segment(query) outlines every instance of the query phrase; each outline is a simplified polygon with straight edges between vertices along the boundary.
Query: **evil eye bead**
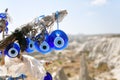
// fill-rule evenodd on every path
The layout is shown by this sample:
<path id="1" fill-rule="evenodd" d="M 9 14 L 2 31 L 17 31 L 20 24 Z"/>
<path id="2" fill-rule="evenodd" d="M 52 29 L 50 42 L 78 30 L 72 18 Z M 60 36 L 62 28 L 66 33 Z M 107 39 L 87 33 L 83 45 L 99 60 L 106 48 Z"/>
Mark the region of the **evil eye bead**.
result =
<path id="1" fill-rule="evenodd" d="M 64 42 L 63 38 L 59 37 L 56 37 L 54 40 L 54 46 L 55 46 L 59 48 L 63 47 L 65 43 Z"/>
<path id="2" fill-rule="evenodd" d="M 34 52 L 35 48 L 34 44 L 35 46 L 34 40 L 33 42 L 30 38 L 26 38 L 27 43 L 27 47 L 26 51 L 27 53 L 31 53 Z"/>
<path id="3" fill-rule="evenodd" d="M 14 58 L 18 56 L 20 52 L 20 46 L 16 43 L 13 43 L 9 44 L 6 48 L 4 52 L 5 54 L 6 55 L 11 58 Z"/>
<path id="4" fill-rule="evenodd" d="M 44 80 L 52 80 L 52 77 L 50 73 L 48 72 L 47 71 L 45 78 L 44 76 Z"/>
<path id="5" fill-rule="evenodd" d="M 7 18 L 5 13 L 0 13 L 0 18 Z"/>
<path id="6" fill-rule="evenodd" d="M 0 57 L 2 55 L 2 51 L 0 51 Z"/>
<path id="7" fill-rule="evenodd" d="M 43 54 L 45 54 L 51 52 L 52 49 L 48 41 L 49 41 L 47 37 L 41 44 L 37 43 L 36 41 L 35 46 L 37 50 L 37 51 Z"/>
<path id="8" fill-rule="evenodd" d="M 20 79 L 24 79 L 28 77 L 24 74 L 21 74 L 17 77 Z"/>
<path id="9" fill-rule="evenodd" d="M 6 19 L 6 27 L 7 27 L 9 23 L 8 22 Z"/>
<path id="10" fill-rule="evenodd" d="M 52 32 L 49 38 L 50 42 L 49 40 L 51 46 L 56 50 L 61 50 L 67 47 L 68 43 L 68 37 L 65 32 L 64 32 L 61 30 L 56 30 Z"/>
<path id="11" fill-rule="evenodd" d="M 0 30 L 0 34 L 2 31 L 3 30 Z"/>
<path id="12" fill-rule="evenodd" d="M 6 34 L 8 34 L 8 27 L 6 27 L 5 30 Z"/>

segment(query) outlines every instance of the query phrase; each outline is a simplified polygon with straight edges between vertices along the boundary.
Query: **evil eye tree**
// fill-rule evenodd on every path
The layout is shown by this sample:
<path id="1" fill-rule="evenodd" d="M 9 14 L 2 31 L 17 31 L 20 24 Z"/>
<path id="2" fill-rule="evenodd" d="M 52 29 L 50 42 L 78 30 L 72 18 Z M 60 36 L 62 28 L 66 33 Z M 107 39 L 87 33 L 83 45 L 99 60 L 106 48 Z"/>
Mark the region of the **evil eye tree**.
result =
<path id="1" fill-rule="evenodd" d="M 6 12 L 0 13 L 0 33 L 2 34 L 3 38 L 0 42 L 0 48 L 2 59 L 2 63 L 4 66 L 4 57 L 7 56 L 11 58 L 19 57 L 17 58 L 21 59 L 22 58 L 22 54 L 24 51 L 28 53 L 29 54 L 34 54 L 34 51 L 37 51 L 42 54 L 46 54 L 52 51 L 53 50 L 62 50 L 66 48 L 68 44 L 68 37 L 66 33 L 62 30 L 60 30 L 59 24 L 67 14 L 67 12 L 66 10 L 56 11 L 56 12 L 46 16 L 44 15 L 39 16 L 35 18 L 30 22 L 24 25 L 20 26 L 20 28 L 13 30 L 15 31 L 10 34 L 11 35 L 7 34 L 9 29 L 9 19 L 8 21 L 9 16 L 7 12 L 9 10 L 7 9 L 4 11 Z M 52 78 L 49 72 L 47 72 L 45 77 L 44 80 L 52 80 Z M 55 22 L 57 24 L 56 29 L 57 30 L 51 30 Z"/>

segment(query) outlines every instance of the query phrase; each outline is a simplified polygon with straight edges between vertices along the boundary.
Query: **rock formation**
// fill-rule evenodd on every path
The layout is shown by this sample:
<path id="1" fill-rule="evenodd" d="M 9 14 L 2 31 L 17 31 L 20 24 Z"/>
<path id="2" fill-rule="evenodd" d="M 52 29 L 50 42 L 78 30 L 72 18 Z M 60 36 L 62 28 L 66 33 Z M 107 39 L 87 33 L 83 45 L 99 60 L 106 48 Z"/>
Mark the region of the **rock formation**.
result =
<path id="1" fill-rule="evenodd" d="M 83 52 L 82 55 L 80 58 L 80 79 L 78 80 L 90 80 L 89 73 L 88 72 L 86 60 L 85 55 Z"/>

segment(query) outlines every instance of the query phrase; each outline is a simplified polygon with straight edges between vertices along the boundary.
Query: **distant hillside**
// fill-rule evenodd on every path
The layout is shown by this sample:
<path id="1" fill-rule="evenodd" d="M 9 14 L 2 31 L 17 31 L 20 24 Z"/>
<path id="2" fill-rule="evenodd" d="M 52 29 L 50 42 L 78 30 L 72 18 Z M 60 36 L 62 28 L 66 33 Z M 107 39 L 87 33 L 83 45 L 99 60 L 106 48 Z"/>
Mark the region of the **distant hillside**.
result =
<path id="1" fill-rule="evenodd" d="M 105 72 L 100 73 L 96 76 L 94 76 L 95 80 L 109 80 L 113 79 L 116 80 L 120 80 L 120 73 L 119 75 L 120 71 L 120 34 L 100 34 L 95 35 L 74 35 L 70 36 L 70 42 L 68 48 L 70 50 L 75 52 L 78 56 L 78 54 L 87 53 L 88 57 L 88 59 L 93 61 L 93 66 L 96 68 L 100 67 L 100 68 L 104 66 L 101 66 L 102 63 L 107 64 L 108 68 L 108 71 L 103 71 Z M 110 75 L 111 74 L 113 75 Z"/>

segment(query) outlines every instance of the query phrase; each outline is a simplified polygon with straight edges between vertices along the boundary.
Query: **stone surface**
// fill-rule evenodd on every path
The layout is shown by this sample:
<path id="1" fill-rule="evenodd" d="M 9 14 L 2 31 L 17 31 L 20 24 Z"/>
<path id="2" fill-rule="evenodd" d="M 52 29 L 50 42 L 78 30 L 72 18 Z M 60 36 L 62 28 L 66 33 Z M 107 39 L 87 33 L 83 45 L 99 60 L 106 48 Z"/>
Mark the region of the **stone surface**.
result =
<path id="1" fill-rule="evenodd" d="M 56 71 L 54 74 L 54 80 L 68 80 L 68 78 L 65 73 L 63 68 L 60 68 L 57 73 Z"/>
<path id="2" fill-rule="evenodd" d="M 80 79 L 78 80 L 90 80 L 90 79 L 87 66 L 85 55 L 83 52 L 82 55 L 80 58 L 81 59 L 80 62 L 81 66 L 80 64 Z"/>
<path id="3" fill-rule="evenodd" d="M 5 75 L 10 76 L 16 77 L 21 74 L 22 74 L 22 73 L 27 75 L 28 79 L 26 80 L 43 80 L 43 79 L 46 74 L 46 72 L 43 66 L 43 64 L 41 64 L 38 60 L 33 57 L 27 55 L 23 55 L 23 61 L 22 61 L 17 58 L 10 58 L 6 56 L 5 59 L 5 65 L 1 66 L 0 67 L 0 76 L 7 76 Z"/>

